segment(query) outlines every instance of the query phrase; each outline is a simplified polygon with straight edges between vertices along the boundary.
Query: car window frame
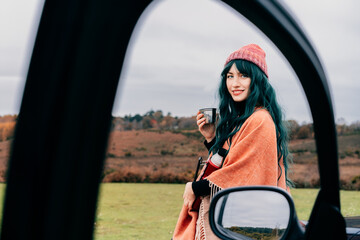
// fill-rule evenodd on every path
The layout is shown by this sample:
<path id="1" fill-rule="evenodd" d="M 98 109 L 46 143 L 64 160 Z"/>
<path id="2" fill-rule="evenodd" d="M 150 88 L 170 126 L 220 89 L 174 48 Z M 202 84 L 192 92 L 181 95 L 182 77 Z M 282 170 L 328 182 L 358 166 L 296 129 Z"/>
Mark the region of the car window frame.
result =
<path id="1" fill-rule="evenodd" d="M 43 10 L 31 59 L 10 158 L 5 196 L 1 239 L 21 239 L 38 236 L 45 239 L 53 239 L 92 238 L 101 172 L 103 166 L 111 119 L 111 112 L 127 47 L 132 33 L 138 20 L 152 1 L 108 1 L 67 1 L 46 1 Z M 323 218 L 322 206 L 334 209 L 335 219 L 341 220 L 339 190 L 339 178 L 337 144 L 333 109 L 326 76 L 318 57 L 305 33 L 287 11 L 285 6 L 277 1 L 245 1 L 225 0 L 224 3 L 234 9 L 253 23 L 275 44 L 293 68 L 299 79 L 308 100 L 313 119 L 320 175 L 320 190 L 309 221 L 308 234 L 318 232 L 325 227 L 319 225 L 318 220 Z"/>

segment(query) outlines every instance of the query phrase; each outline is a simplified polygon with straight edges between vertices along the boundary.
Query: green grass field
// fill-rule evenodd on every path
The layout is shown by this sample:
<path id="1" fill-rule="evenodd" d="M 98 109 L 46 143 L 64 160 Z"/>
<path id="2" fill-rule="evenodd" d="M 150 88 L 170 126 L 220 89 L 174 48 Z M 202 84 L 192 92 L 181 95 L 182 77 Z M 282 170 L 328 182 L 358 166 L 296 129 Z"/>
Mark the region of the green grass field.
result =
<path id="1" fill-rule="evenodd" d="M 100 195 L 95 226 L 95 240 L 140 239 L 147 239 L 170 240 L 172 235 L 182 203 L 183 184 L 138 184 L 116 183 L 101 184 L 101 195 Z M 302 220 L 307 220 L 316 197 L 318 189 L 292 189 L 291 191 L 295 204 L 298 217 Z M 344 216 L 356 216 L 360 215 L 360 191 L 341 191 L 342 212 Z M 5 184 L 0 184 L 0 205 L 2 203 Z M 0 215 L 2 211 L 0 208 Z"/>
<path id="2" fill-rule="evenodd" d="M 109 183 L 101 185 L 101 192 L 97 214 L 95 240 L 130 239 L 171 239 L 173 229 L 176 223 L 179 212 L 182 205 L 182 194 L 184 185 L 174 184 L 130 184 Z"/>
<path id="3" fill-rule="evenodd" d="M 111 183 L 102 185 L 97 218 L 95 240 L 126 239 L 171 239 L 173 231 L 182 203 L 182 195 L 184 188 L 184 184 L 132 184 Z M 308 219 L 318 191 L 317 189 L 292 189 L 291 193 L 293 197 L 298 217 L 302 220 Z M 341 191 L 342 210 L 343 216 L 351 216 L 360 215 L 360 192 L 356 191 Z"/>

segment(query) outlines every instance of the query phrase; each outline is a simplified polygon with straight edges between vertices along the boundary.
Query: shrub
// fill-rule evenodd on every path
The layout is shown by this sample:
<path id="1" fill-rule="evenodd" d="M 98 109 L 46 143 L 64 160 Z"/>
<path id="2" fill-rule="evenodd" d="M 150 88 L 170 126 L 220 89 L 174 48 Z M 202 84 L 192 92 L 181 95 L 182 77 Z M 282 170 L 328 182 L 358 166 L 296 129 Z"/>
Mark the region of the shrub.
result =
<path id="1" fill-rule="evenodd" d="M 165 162 L 166 163 L 160 163 L 161 168 L 165 168 L 169 166 L 169 163 Z"/>
<path id="2" fill-rule="evenodd" d="M 306 139 L 311 137 L 311 131 L 310 127 L 306 125 L 307 126 L 303 126 L 298 130 L 297 137 L 299 139 Z"/>
<path id="3" fill-rule="evenodd" d="M 134 149 L 137 151 L 146 151 L 148 150 L 144 147 L 138 147 Z"/>
<path id="4" fill-rule="evenodd" d="M 307 149 L 293 149 L 292 148 L 291 153 L 295 153 L 293 154 L 297 153 L 300 154 L 304 153 L 308 151 Z"/>
<path id="5" fill-rule="evenodd" d="M 116 158 L 117 156 L 115 154 L 111 153 L 107 153 L 107 157 L 112 158 Z"/>
<path id="6" fill-rule="evenodd" d="M 141 183 L 185 183 L 191 181 L 193 172 L 189 173 L 188 172 L 180 173 L 175 174 L 175 173 L 169 171 L 163 170 L 156 172 L 149 172 L 142 169 L 136 168 L 133 169 L 129 168 L 124 168 L 119 170 L 111 172 L 107 174 L 104 172 L 103 182 L 118 182 Z"/>
<path id="7" fill-rule="evenodd" d="M 296 188 L 316 188 L 320 187 L 320 181 L 319 177 L 310 177 L 312 178 L 308 178 L 292 179 L 293 183 L 294 183 Z"/>
<path id="8" fill-rule="evenodd" d="M 203 137 L 199 131 L 191 131 L 193 132 L 185 131 L 181 131 L 181 134 L 187 137 L 188 138 L 190 138 L 198 140 L 203 139 Z"/>
<path id="9" fill-rule="evenodd" d="M 16 123 L 17 122 L 13 121 L 11 122 L 0 122 L 0 141 L 4 141 L 12 139 L 14 136 L 14 131 Z"/>
<path id="10" fill-rule="evenodd" d="M 357 176 L 356 176 L 351 179 L 351 183 L 354 184 L 356 184 L 358 181 L 360 184 L 360 175 L 359 175 Z"/>
<path id="11" fill-rule="evenodd" d="M 356 154 L 359 159 L 360 157 L 360 151 L 358 150 L 357 149 L 354 153 Z"/>
<path id="12" fill-rule="evenodd" d="M 346 149 L 344 153 L 345 155 L 349 157 L 353 157 L 353 151 L 349 150 L 351 149 Z"/>
<path id="13" fill-rule="evenodd" d="M 360 190 L 360 175 L 353 177 L 350 181 L 347 179 L 340 179 L 340 189 L 347 190 Z"/>
<path id="14" fill-rule="evenodd" d="M 161 150 L 160 153 L 162 155 L 173 155 L 173 153 L 174 151 L 165 150 Z"/>

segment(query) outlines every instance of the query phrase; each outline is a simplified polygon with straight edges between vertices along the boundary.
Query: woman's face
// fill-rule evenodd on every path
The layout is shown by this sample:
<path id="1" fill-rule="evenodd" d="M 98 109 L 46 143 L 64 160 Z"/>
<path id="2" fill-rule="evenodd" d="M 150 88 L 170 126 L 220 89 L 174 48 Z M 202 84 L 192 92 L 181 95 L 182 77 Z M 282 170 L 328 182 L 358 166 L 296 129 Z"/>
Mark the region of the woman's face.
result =
<path id="1" fill-rule="evenodd" d="M 247 99 L 250 93 L 250 85 L 251 81 L 250 77 L 245 74 L 240 73 L 237 68 L 235 63 L 233 64 L 226 76 L 226 82 L 227 88 L 232 98 L 235 102 L 241 102 Z"/>

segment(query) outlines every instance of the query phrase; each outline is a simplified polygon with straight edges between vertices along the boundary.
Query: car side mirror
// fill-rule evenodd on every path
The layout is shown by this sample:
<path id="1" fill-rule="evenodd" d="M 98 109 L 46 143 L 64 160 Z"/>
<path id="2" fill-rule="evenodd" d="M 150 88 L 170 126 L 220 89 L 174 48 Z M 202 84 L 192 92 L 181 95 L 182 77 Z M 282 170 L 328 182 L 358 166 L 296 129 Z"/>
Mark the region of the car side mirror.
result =
<path id="1" fill-rule="evenodd" d="M 219 238 L 232 240 L 243 239 L 302 239 L 304 236 L 304 232 L 296 216 L 294 205 L 290 195 L 280 188 L 263 186 L 255 186 L 251 187 L 237 187 L 224 190 L 215 195 L 211 203 L 209 213 L 210 221 L 210 225 L 213 231 Z"/>

